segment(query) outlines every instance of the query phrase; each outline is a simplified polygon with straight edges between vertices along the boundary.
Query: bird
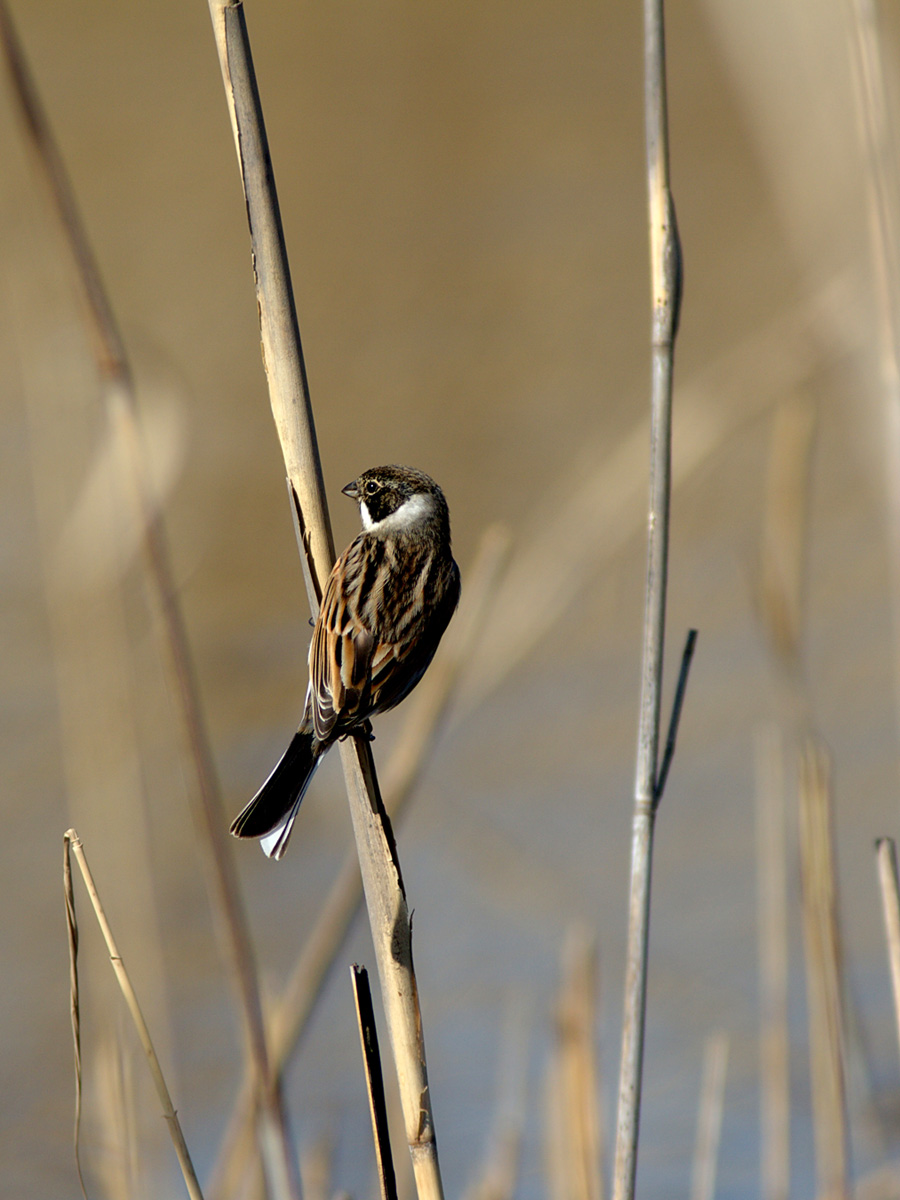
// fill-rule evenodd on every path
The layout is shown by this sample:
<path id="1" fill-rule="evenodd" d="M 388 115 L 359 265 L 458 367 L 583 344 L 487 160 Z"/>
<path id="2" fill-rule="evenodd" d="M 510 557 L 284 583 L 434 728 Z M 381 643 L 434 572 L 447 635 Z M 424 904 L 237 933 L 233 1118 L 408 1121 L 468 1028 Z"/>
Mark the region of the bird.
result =
<path id="1" fill-rule="evenodd" d="M 302 720 L 291 743 L 265 782 L 232 823 L 230 832 L 238 838 L 258 838 L 267 857 L 282 859 L 301 803 L 316 769 L 331 746 L 350 735 L 370 732 L 369 718 L 394 708 L 413 690 L 426 671 L 457 606 L 460 594 L 460 572 L 452 556 L 449 509 L 441 487 L 426 473 L 408 466 L 389 465 L 366 470 L 341 490 L 358 504 L 363 529 L 336 561 L 327 582 L 312 635 L 308 657 L 309 681 Z"/>

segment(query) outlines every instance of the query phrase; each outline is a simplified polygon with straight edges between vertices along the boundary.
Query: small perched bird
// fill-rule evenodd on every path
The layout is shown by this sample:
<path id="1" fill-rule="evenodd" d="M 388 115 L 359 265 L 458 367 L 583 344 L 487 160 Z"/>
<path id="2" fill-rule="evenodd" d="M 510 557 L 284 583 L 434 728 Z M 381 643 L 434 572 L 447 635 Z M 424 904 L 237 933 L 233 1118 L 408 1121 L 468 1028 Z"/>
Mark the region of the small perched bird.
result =
<path id="1" fill-rule="evenodd" d="M 259 837 L 267 857 L 282 858 L 302 799 L 321 758 L 336 741 L 365 728 L 370 717 L 398 705 L 420 680 L 429 665 L 461 595 L 459 570 L 452 556 L 448 505 L 440 488 L 427 474 L 411 468 L 393 465 L 369 469 L 341 490 L 359 505 L 363 530 L 336 561 L 325 588 L 309 651 L 309 681 L 303 718 L 289 747 L 264 784 L 232 824 L 231 833 L 239 838 Z"/>

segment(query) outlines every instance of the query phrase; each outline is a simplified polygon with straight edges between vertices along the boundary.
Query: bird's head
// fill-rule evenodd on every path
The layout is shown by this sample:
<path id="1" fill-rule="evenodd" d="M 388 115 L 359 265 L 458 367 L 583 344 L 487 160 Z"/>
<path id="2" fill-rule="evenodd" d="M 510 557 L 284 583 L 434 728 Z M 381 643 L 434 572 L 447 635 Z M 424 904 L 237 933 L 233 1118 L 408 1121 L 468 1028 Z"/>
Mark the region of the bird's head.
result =
<path id="1" fill-rule="evenodd" d="M 440 487 L 424 472 L 404 466 L 389 465 L 368 469 L 342 489 L 343 493 L 358 503 L 364 530 L 375 533 L 408 532 L 435 523 L 449 522 L 447 505 Z"/>

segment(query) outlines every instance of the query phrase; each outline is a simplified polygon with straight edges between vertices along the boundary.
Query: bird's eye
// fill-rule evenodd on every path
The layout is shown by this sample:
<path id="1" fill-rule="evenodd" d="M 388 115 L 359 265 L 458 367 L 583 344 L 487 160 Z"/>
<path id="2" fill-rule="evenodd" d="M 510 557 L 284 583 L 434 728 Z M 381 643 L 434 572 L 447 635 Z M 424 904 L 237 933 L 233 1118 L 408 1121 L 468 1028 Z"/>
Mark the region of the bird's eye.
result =
<path id="1" fill-rule="evenodd" d="M 375 479 L 369 479 L 365 485 L 365 491 L 368 496 L 372 496 L 380 490 L 380 485 Z"/>

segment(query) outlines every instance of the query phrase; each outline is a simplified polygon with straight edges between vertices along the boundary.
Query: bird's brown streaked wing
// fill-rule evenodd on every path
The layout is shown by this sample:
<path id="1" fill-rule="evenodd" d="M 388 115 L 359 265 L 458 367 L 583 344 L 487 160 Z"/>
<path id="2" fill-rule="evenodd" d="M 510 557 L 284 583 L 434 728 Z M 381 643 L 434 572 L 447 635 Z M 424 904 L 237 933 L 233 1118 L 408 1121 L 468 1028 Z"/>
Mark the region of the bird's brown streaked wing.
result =
<path id="1" fill-rule="evenodd" d="M 312 715 L 316 737 L 325 742 L 333 735 L 336 724 L 351 724 L 368 694 L 369 670 L 373 646 L 372 636 L 353 615 L 343 588 L 344 573 L 336 568 L 329 579 L 314 633 L 310 653 L 310 683 Z"/>
<path id="2" fill-rule="evenodd" d="M 414 626 L 408 627 L 404 635 L 397 642 L 379 642 L 374 649 L 371 660 L 371 682 L 370 705 L 373 711 L 384 712 L 401 702 L 414 688 L 430 664 L 438 645 L 458 603 L 460 591 L 459 571 L 451 558 L 441 601 L 434 611 L 426 631 Z"/>
<path id="3" fill-rule="evenodd" d="M 404 651 L 408 646 L 404 644 L 380 644 L 375 652 L 378 662 L 376 670 L 373 662 L 371 699 L 373 710 L 381 712 L 390 709 L 404 697 L 421 676 L 421 672 L 414 669 L 410 671 Z"/>

